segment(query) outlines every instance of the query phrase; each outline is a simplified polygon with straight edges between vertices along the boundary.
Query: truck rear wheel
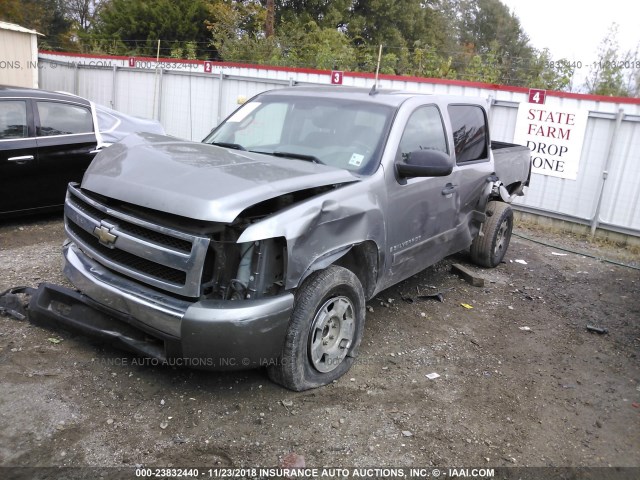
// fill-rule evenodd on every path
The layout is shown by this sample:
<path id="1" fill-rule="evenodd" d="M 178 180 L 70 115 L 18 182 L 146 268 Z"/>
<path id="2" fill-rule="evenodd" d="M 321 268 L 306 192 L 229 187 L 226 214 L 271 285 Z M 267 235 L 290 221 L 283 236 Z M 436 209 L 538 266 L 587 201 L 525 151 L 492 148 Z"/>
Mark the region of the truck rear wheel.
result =
<path id="1" fill-rule="evenodd" d="M 268 373 L 271 380 L 291 390 L 300 391 L 323 386 L 339 378 L 347 372 L 353 364 L 356 352 L 361 340 L 365 314 L 365 301 L 363 288 L 357 277 L 350 270 L 337 266 L 331 266 L 324 270 L 311 274 L 297 291 L 294 309 L 290 321 L 281 358 L 277 365 L 268 366 Z"/>
<path id="2" fill-rule="evenodd" d="M 487 204 L 487 219 L 482 227 L 482 235 L 478 235 L 474 240 L 471 246 L 470 252 L 472 261 L 478 265 L 483 267 L 490 268 L 496 267 L 503 259 L 508 248 L 512 232 L 513 224 L 513 211 L 509 205 L 502 202 L 492 201 Z"/>

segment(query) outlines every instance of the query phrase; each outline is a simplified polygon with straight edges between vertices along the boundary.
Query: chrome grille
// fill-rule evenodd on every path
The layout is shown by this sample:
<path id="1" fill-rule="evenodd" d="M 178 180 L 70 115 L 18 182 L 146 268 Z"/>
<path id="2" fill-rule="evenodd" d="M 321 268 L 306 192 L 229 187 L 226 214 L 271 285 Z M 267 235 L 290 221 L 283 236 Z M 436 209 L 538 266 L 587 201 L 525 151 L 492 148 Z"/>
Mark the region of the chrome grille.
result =
<path id="1" fill-rule="evenodd" d="M 147 284 L 182 296 L 199 297 L 201 292 L 201 279 L 210 238 L 181 231 L 146 221 L 105 205 L 86 195 L 74 186 L 70 184 L 65 205 L 65 230 L 70 239 L 74 241 L 83 252 L 106 267 Z"/>

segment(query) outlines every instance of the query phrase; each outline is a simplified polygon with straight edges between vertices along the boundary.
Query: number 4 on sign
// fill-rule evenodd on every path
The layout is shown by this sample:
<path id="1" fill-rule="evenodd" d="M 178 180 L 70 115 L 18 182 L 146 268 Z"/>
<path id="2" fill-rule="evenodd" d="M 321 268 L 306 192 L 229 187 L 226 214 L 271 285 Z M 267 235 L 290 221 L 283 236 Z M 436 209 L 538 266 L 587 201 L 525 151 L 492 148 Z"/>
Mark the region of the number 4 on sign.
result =
<path id="1" fill-rule="evenodd" d="M 529 92 L 529 103 L 541 104 L 545 104 L 546 96 L 546 90 L 536 89 L 530 89 Z"/>

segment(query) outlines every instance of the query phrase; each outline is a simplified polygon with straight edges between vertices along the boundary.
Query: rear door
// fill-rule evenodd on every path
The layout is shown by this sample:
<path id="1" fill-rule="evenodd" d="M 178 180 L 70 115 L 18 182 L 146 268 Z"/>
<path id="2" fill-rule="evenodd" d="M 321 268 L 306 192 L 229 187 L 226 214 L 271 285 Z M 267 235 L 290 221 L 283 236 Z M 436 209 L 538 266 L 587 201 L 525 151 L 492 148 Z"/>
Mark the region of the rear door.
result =
<path id="1" fill-rule="evenodd" d="M 37 175 L 37 147 L 30 99 L 11 98 L 13 99 L 0 99 L 0 214 L 35 208 L 42 205 Z"/>
<path id="2" fill-rule="evenodd" d="M 490 145 L 487 118 L 485 110 L 480 105 L 464 104 L 450 104 L 447 109 L 451 124 L 456 161 L 455 171 L 459 205 L 456 223 L 457 236 L 453 251 L 459 251 L 469 246 L 477 233 L 482 215 L 478 203 L 488 184 L 487 180 L 494 172 L 494 167 L 490 159 Z"/>
<path id="3" fill-rule="evenodd" d="M 79 182 L 94 156 L 97 145 L 97 141 L 91 108 L 87 105 L 76 103 L 36 99 L 34 103 L 34 112 L 37 138 L 38 154 L 39 184 L 43 191 L 44 200 L 50 205 L 63 205 L 67 184 L 72 181 Z"/>

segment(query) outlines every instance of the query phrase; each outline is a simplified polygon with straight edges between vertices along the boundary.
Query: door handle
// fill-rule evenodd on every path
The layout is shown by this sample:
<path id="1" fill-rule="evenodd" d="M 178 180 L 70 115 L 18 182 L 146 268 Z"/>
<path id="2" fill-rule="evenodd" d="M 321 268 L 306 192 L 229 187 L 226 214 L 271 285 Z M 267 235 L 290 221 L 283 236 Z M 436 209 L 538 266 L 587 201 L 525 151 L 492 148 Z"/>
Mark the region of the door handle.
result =
<path id="1" fill-rule="evenodd" d="M 7 161 L 20 163 L 24 163 L 28 161 L 34 160 L 34 156 L 32 155 L 24 155 L 26 156 L 22 156 L 10 157 L 7 160 Z"/>
<path id="2" fill-rule="evenodd" d="M 457 185 L 454 185 L 450 183 L 446 184 L 441 193 L 446 196 L 447 195 L 454 193 L 457 187 Z"/>

